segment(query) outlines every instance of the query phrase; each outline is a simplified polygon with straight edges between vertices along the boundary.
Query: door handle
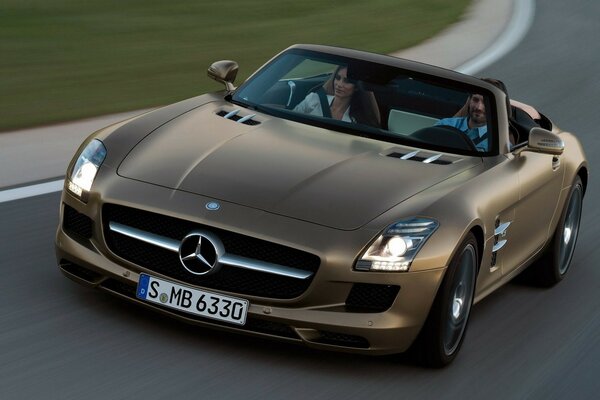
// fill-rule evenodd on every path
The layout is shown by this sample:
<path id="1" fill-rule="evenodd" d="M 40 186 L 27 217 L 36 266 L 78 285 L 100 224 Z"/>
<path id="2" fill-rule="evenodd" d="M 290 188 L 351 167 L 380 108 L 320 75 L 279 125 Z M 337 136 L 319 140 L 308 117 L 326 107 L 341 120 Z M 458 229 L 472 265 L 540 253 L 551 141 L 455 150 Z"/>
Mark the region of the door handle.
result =
<path id="1" fill-rule="evenodd" d="M 560 158 L 557 156 L 553 156 L 552 161 L 552 168 L 554 171 L 558 169 L 560 166 Z"/>

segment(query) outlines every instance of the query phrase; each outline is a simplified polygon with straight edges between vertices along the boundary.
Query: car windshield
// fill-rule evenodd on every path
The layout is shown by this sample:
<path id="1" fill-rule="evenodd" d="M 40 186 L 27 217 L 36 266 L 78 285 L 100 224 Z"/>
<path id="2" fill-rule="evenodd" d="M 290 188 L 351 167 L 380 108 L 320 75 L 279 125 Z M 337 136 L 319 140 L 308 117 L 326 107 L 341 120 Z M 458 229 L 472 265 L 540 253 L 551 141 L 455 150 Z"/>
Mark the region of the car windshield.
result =
<path id="1" fill-rule="evenodd" d="M 428 149 L 480 156 L 493 154 L 496 144 L 492 110 L 495 104 L 491 93 L 480 88 L 389 65 L 301 49 L 291 49 L 279 55 L 256 73 L 235 92 L 231 100 L 235 103 L 286 119 L 370 138 Z"/>

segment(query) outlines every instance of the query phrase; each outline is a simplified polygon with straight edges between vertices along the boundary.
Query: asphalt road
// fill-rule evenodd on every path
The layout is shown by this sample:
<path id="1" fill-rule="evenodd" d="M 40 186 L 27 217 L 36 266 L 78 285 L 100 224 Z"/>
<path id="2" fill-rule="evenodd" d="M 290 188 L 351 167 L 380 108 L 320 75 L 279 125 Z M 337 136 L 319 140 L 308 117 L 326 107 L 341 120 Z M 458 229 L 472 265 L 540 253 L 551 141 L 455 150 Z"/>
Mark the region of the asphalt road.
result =
<path id="1" fill-rule="evenodd" d="M 505 58 L 479 75 L 504 79 L 513 98 L 534 104 L 563 128 L 577 132 L 584 144 L 591 164 L 591 178 L 584 202 L 583 220 L 578 245 L 568 277 L 555 288 L 546 290 L 512 282 L 475 306 L 465 344 L 456 362 L 442 371 L 418 368 L 402 357 L 371 357 L 319 352 L 301 347 L 191 327 L 125 303 L 106 294 L 81 287 L 62 277 L 56 266 L 52 247 L 60 194 L 56 193 L 0 204 L 0 248 L 2 276 L 0 282 L 0 399 L 166 398 L 239 399 L 426 398 L 521 399 L 598 399 L 600 391 L 600 247 L 599 184 L 596 173 L 600 140 L 595 128 L 600 100 L 600 80 L 597 75 L 600 52 L 599 33 L 600 2 L 592 0 L 538 0 L 535 22 L 524 41 Z"/>

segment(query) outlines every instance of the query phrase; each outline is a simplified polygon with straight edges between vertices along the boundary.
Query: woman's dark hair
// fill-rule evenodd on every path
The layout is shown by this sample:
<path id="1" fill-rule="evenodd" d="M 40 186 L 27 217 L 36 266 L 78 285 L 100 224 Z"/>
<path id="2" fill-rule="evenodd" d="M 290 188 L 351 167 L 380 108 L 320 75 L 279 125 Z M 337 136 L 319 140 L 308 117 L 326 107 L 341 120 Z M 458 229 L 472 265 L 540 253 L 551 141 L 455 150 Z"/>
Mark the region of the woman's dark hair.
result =
<path id="1" fill-rule="evenodd" d="M 362 82 L 358 81 L 354 81 L 355 89 L 350 102 L 350 110 L 349 114 L 351 118 L 358 123 L 367 125 L 378 128 L 381 126 L 380 114 L 374 94 L 370 91 L 363 90 Z M 348 65 L 339 65 L 329 79 L 325 83 L 323 86 L 327 94 L 334 95 L 334 81 L 340 70 L 344 68 L 348 70 Z"/>

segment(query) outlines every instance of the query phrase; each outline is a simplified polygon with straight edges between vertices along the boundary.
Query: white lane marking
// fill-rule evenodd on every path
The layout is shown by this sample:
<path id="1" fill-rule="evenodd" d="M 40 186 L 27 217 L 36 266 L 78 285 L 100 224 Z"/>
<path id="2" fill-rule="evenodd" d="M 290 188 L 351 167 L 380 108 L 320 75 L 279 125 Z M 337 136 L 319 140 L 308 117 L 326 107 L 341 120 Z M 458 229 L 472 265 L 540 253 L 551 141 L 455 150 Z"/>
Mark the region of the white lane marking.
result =
<path id="1" fill-rule="evenodd" d="M 465 74 L 472 75 L 484 69 L 497 61 L 516 47 L 524 37 L 533 23 L 535 12 L 535 0 L 514 0 L 514 8 L 508 26 L 494 43 L 479 55 L 460 66 L 455 70 Z"/>
<path id="2" fill-rule="evenodd" d="M 61 191 L 63 187 L 64 180 L 57 180 L 33 185 L 0 191 L 0 203 L 2 203 L 20 199 L 27 198 L 50 193 Z"/>
<path id="3" fill-rule="evenodd" d="M 518 45 L 532 25 L 535 13 L 535 0 L 515 0 L 515 4 L 510 21 L 507 28 L 500 36 L 493 45 L 476 57 L 455 69 L 457 71 L 466 74 L 472 75 L 494 63 L 513 49 Z M 50 182 L 1 191 L 0 192 L 0 203 L 20 199 L 31 197 L 54 192 L 62 190 L 63 184 L 63 180 Z"/>

